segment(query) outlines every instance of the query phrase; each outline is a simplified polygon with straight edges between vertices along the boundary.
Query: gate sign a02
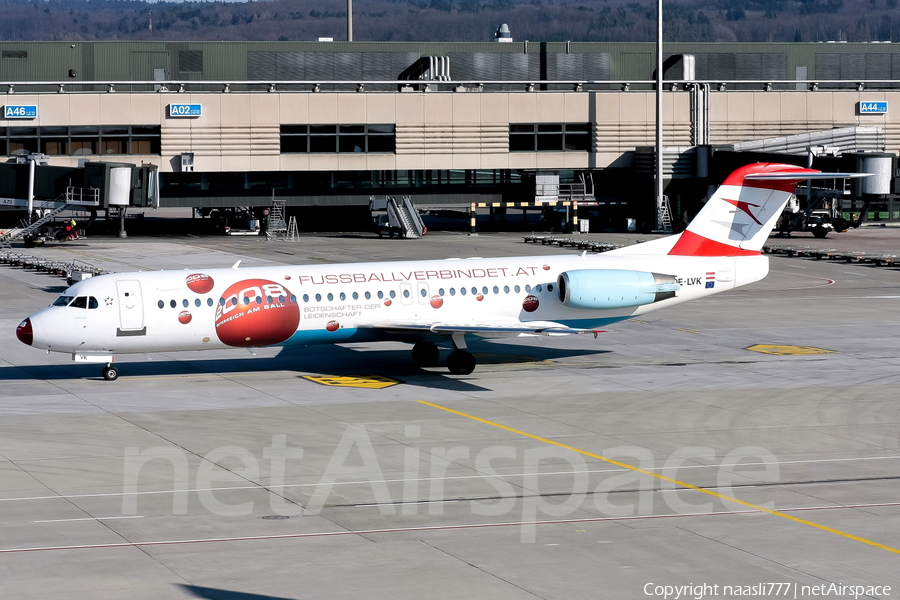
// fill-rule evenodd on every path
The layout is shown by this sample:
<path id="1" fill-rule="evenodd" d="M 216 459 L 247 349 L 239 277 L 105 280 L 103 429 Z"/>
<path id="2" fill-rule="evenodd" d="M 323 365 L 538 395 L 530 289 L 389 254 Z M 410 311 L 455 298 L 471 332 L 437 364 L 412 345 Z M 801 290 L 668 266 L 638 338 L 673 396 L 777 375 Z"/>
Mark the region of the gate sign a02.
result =
<path id="1" fill-rule="evenodd" d="M 194 118 L 202 116 L 202 104 L 177 104 L 173 103 L 169 105 L 169 109 L 168 114 L 170 118 Z"/>

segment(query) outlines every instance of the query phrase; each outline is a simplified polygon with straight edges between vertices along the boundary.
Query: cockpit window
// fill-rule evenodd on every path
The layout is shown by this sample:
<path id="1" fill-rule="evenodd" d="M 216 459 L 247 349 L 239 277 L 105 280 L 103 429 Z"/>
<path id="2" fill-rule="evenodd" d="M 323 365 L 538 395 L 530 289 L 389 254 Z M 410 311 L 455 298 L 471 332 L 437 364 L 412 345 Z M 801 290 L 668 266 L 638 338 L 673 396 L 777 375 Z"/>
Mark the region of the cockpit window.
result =
<path id="1" fill-rule="evenodd" d="M 88 305 L 88 297 L 84 296 L 81 296 L 76 298 L 69 306 L 71 307 L 78 308 L 87 309 Z"/>
<path id="2" fill-rule="evenodd" d="M 88 300 L 88 308 L 91 309 L 97 309 L 99 305 L 98 300 L 94 297 L 89 297 Z"/>
<path id="3" fill-rule="evenodd" d="M 74 298 L 70 296 L 62 295 L 53 302 L 52 306 L 67 306 L 71 303 Z"/>

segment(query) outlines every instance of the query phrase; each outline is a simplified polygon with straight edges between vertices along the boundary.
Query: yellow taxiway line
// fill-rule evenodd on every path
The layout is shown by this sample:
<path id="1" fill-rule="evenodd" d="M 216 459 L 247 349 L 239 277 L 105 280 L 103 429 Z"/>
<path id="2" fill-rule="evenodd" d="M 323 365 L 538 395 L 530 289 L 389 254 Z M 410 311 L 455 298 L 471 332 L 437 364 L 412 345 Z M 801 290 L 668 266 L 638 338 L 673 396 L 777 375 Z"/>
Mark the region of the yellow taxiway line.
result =
<path id="1" fill-rule="evenodd" d="M 625 463 L 583 450 L 546 438 L 519 430 L 463 412 L 419 399 L 418 403 L 513 433 L 555 446 L 623 468 L 661 480 L 669 482 L 725 501 L 732 502 L 766 513 L 827 532 L 896 554 L 900 554 L 900 549 L 889 546 L 864 538 L 775 510 L 706 489 Z"/>

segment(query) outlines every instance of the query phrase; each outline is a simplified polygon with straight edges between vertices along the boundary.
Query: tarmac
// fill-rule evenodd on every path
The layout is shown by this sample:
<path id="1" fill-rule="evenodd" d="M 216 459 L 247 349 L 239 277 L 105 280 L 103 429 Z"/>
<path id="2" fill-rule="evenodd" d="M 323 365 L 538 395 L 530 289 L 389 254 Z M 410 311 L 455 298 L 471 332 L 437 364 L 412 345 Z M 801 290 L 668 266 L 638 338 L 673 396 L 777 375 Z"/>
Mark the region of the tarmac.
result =
<path id="1" fill-rule="evenodd" d="M 598 337 L 515 338 L 471 343 L 480 365 L 470 376 L 452 376 L 443 368 L 416 369 L 402 343 L 237 350 L 116 357 L 123 376 L 115 383 L 101 380 L 98 365 L 76 365 L 65 355 L 42 353 L 15 340 L 16 324 L 65 290 L 65 281 L 44 273 L 0 265 L 0 598 L 294 600 L 314 598 L 421 599 L 840 597 L 890 598 L 900 594 L 900 269 L 773 254 L 770 276 L 756 284 L 612 326 Z M 25 251 L 54 260 L 78 259 L 112 271 L 258 265 L 567 253 L 577 250 L 523 243 L 520 235 L 436 233 L 419 240 L 380 240 L 371 235 L 305 235 L 295 242 L 213 237 L 93 238 Z M 804 234 L 769 243 L 900 254 L 900 229 L 864 227 L 818 240 Z M 595 234 L 590 238 L 624 244 L 646 239 L 636 234 Z"/>

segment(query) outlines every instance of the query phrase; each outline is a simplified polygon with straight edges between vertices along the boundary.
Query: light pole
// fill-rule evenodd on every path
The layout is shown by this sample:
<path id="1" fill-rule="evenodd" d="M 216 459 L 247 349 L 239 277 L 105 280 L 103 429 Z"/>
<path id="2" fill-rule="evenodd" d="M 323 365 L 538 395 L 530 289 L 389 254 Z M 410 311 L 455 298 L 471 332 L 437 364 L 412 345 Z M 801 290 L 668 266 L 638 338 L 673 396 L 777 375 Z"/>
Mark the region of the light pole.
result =
<path id="1" fill-rule="evenodd" d="M 663 0 L 657 0 L 657 30 L 656 53 L 656 119 L 655 144 L 656 148 L 655 181 L 656 228 L 662 228 L 661 217 L 664 205 L 663 198 L 663 135 L 662 131 L 663 125 L 663 98 L 662 94 L 663 68 Z"/>

